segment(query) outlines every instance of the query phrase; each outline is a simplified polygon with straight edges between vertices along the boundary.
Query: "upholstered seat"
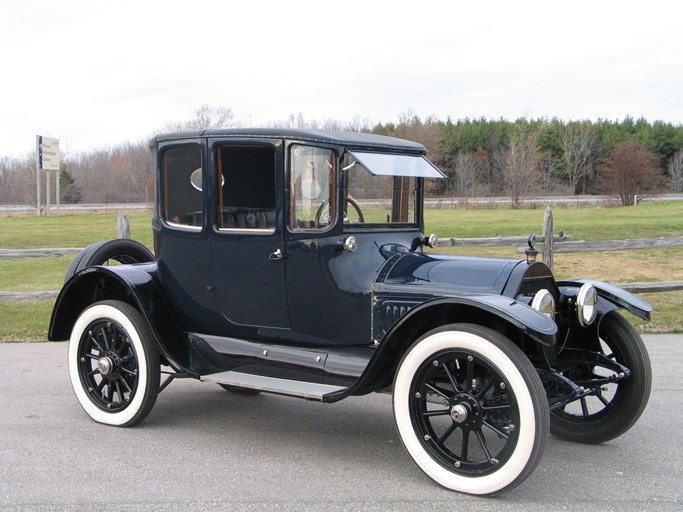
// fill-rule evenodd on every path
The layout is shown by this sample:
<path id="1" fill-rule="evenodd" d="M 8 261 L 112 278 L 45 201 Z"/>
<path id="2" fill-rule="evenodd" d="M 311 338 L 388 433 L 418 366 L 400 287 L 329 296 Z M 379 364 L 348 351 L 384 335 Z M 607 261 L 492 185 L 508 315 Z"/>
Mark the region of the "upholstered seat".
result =
<path id="1" fill-rule="evenodd" d="M 275 210 L 249 209 L 231 209 L 229 210 L 224 210 L 222 216 L 222 228 L 231 229 L 274 229 L 276 222 Z"/>

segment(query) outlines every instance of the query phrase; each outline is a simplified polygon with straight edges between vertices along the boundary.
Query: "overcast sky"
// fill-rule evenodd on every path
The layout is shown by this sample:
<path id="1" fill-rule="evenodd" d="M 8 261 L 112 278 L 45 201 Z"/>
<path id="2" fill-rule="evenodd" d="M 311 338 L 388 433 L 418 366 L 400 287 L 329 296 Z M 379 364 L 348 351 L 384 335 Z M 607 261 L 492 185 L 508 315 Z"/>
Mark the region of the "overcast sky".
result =
<path id="1" fill-rule="evenodd" d="M 375 122 L 394 122 L 409 109 L 422 118 L 433 115 L 440 119 L 479 118 L 557 117 L 565 120 L 632 117 L 683 123 L 683 3 L 676 0 L 606 1 L 390 1 L 253 1 L 249 2 L 150 0 L 0 0 L 0 156 L 19 156 L 34 150 L 36 134 L 59 138 L 62 151 L 70 154 L 147 138 L 169 122 L 187 120 L 200 105 L 231 108 L 243 125 L 260 126 L 301 113 L 308 119 L 351 121 L 355 116 Z"/>

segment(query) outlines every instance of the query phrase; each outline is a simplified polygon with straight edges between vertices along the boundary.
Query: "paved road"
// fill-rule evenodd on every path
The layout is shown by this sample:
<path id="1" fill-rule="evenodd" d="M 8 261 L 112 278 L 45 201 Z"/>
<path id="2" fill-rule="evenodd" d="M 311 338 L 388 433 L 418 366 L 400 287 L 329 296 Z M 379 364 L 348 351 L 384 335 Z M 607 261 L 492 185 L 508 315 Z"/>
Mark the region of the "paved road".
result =
<path id="1" fill-rule="evenodd" d="M 654 386 L 648 409 L 634 429 L 615 441 L 596 447 L 576 445 L 551 438 L 542 462 L 530 479 L 508 494 L 494 499 L 475 498 L 443 490 L 422 474 L 403 449 L 393 425 L 389 395 L 371 395 L 326 405 L 270 395 L 246 397 L 228 393 L 214 385 L 192 381 L 177 381 L 161 394 L 150 416 L 137 428 L 123 429 L 101 426 L 89 420 L 76 402 L 66 374 L 66 343 L 0 344 L 0 510 L 129 510 L 138 511 L 264 510 L 291 511 L 386 510 L 548 511 L 559 510 L 596 511 L 683 511 L 683 437 L 681 426 L 683 387 L 680 371 L 683 358 L 683 336 L 679 335 L 646 336 L 654 371 Z"/>

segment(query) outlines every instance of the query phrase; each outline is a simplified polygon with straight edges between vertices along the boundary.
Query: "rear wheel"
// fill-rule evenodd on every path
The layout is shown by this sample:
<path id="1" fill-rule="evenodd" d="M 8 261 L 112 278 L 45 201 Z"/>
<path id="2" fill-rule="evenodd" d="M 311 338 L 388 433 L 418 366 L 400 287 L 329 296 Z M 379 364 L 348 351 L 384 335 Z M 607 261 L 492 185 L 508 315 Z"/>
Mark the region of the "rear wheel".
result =
<path id="1" fill-rule="evenodd" d="M 548 434 L 548 408 L 544 390 L 537 373 L 524 353 L 504 336 L 490 329 L 475 325 L 453 324 L 433 330 L 417 341 L 404 356 L 396 374 L 393 393 L 394 416 L 403 444 L 419 467 L 435 481 L 448 489 L 478 495 L 495 495 L 515 487 L 531 474 L 542 457 Z"/>
<path id="2" fill-rule="evenodd" d="M 626 319 L 615 312 L 603 318 L 599 327 L 601 354 L 629 369 L 631 373 L 627 378 L 611 383 L 604 382 L 605 378 L 615 372 L 604 367 L 585 365 L 574 367 L 565 375 L 570 379 L 587 388 L 594 388 L 595 394 L 584 397 L 552 412 L 550 418 L 550 433 L 558 437 L 570 441 L 594 444 L 605 442 L 620 436 L 632 427 L 641 415 L 648 401 L 651 388 L 651 367 L 647 351 L 640 336 Z M 592 386 L 593 381 L 599 382 Z"/>
<path id="3" fill-rule="evenodd" d="M 71 382 L 78 401 L 88 415 L 97 422 L 116 426 L 131 426 L 143 420 L 151 410 L 158 394 L 160 377 L 160 368 L 158 352 L 153 336 L 146 322 L 136 309 L 125 303 L 117 301 L 103 301 L 90 306 L 80 315 L 73 328 L 68 349 L 68 363 Z"/>

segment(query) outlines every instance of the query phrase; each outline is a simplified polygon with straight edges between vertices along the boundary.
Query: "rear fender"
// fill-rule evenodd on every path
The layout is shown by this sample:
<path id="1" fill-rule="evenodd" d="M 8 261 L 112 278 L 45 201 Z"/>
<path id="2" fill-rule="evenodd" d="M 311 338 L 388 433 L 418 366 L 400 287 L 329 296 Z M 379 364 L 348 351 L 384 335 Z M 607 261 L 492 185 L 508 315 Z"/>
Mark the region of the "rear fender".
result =
<path id="1" fill-rule="evenodd" d="M 175 371 L 193 374 L 189 369 L 189 357 L 185 337 L 182 330 L 175 321 L 177 317 L 152 276 L 156 271 L 156 263 L 142 265 L 96 266 L 86 268 L 72 277 L 63 287 L 55 303 L 48 332 L 48 340 L 53 341 L 65 340 L 70 337 L 72 329 L 79 315 L 90 305 L 103 300 L 119 300 L 127 303 L 139 310 L 147 322 L 156 340 L 160 352 Z"/>

